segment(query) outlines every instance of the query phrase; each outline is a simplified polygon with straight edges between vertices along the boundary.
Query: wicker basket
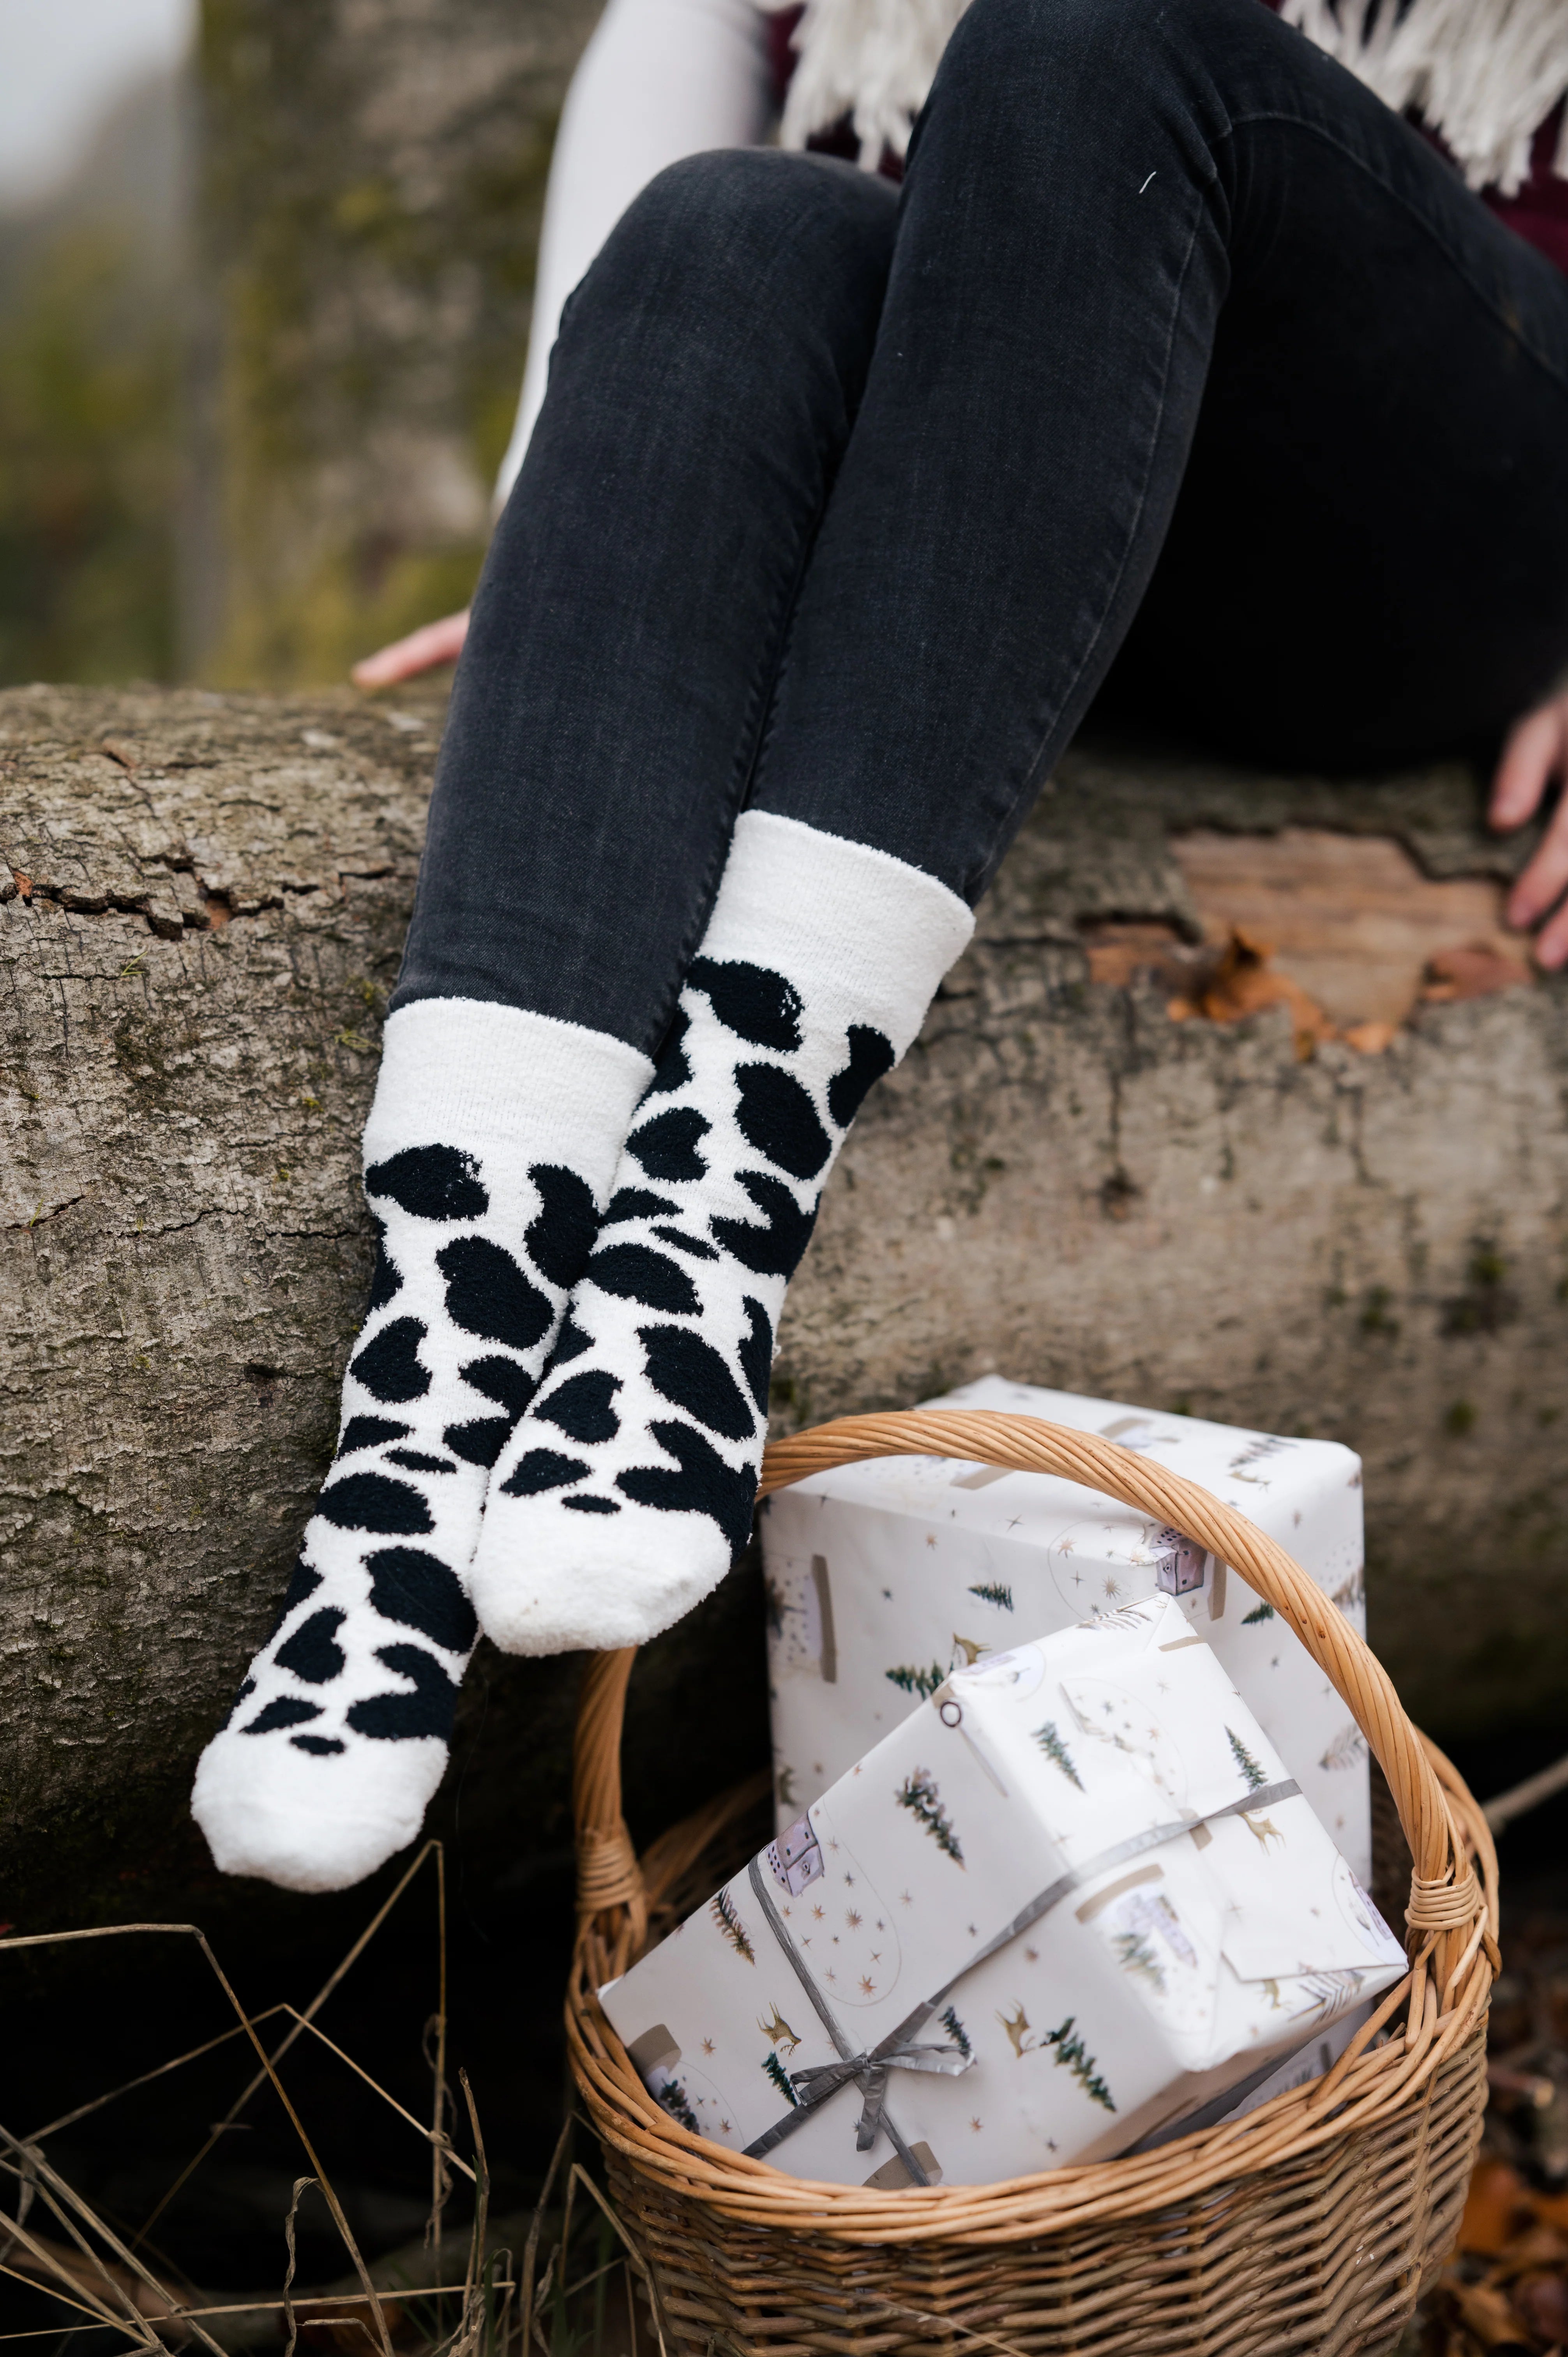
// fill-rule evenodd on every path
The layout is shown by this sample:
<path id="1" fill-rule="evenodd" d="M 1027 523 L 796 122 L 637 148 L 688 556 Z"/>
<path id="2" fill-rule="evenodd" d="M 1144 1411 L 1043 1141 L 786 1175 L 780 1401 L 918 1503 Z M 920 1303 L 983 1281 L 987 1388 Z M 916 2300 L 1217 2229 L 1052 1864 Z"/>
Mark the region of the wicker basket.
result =
<path id="1" fill-rule="evenodd" d="M 732 1868 L 738 1815 L 757 1799 L 758 1781 L 662 1838 L 638 1867 L 621 1818 L 618 1750 L 630 1651 L 594 1657 L 585 1682 L 575 1756 L 580 1923 L 566 2013 L 576 2082 L 605 2150 L 612 2197 L 637 2255 L 665 2357 L 789 2357 L 1047 2352 L 1079 2357 L 1251 2357 L 1297 2351 L 1326 2357 L 1391 2349 L 1456 2233 L 1485 2104 L 1485 2020 L 1497 1962 L 1496 1857 L 1482 1816 L 1455 1771 L 1411 1725 L 1378 1661 L 1278 1545 L 1206 1491 L 1118 1446 L 1029 1418 L 978 1412 L 919 1412 L 843 1419 L 768 1448 L 763 1494 L 838 1463 L 889 1454 L 930 1453 L 1067 1476 L 1179 1527 L 1233 1566 L 1295 1631 L 1348 1704 L 1384 1770 L 1414 1863 L 1408 1919 L 1412 1969 L 1330 2072 L 1233 2125 L 1215 2126 L 1147 2154 L 987 2185 L 882 2190 L 805 2182 L 685 2132 L 649 2096 L 594 1994 Z"/>

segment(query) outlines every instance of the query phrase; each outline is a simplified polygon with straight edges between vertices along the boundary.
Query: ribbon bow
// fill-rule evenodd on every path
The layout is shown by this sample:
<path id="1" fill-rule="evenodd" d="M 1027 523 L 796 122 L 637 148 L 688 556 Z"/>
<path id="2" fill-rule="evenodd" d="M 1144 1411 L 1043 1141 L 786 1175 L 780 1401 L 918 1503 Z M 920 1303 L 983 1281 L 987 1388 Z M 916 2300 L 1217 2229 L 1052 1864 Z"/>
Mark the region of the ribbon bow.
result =
<path id="1" fill-rule="evenodd" d="M 809 2067 L 789 2074 L 792 2084 L 799 2090 L 802 2109 L 815 2108 L 851 2082 L 860 2087 L 864 2101 L 856 2137 L 857 2151 L 870 2152 L 884 2125 L 883 2112 L 890 2067 L 958 2075 L 971 2067 L 972 2059 L 952 2044 L 910 2044 L 898 2032 L 871 2051 L 845 2057 L 828 2064 Z"/>

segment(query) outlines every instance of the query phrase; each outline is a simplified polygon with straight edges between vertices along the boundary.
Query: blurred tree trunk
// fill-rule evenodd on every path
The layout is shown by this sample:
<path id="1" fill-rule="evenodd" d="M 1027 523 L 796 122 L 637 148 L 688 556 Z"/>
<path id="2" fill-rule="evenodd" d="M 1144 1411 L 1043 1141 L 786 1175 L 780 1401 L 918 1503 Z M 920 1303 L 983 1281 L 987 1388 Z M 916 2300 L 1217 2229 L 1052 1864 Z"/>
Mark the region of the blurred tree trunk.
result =
<path id="1" fill-rule="evenodd" d="M 527 344 L 535 244 L 551 144 L 567 80 L 599 10 L 597 0 L 203 0 L 198 61 L 197 261 L 188 483 L 182 562 L 186 669 L 248 685 L 332 681 L 372 644 L 465 602 L 484 546 L 493 473 L 510 432 Z"/>

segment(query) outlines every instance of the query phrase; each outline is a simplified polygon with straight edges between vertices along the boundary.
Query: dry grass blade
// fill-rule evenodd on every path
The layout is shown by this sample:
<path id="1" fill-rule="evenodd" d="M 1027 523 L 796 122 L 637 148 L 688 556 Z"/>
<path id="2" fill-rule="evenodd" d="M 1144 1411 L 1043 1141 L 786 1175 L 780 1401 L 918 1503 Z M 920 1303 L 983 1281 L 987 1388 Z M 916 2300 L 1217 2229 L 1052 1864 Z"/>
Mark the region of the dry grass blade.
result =
<path id="1" fill-rule="evenodd" d="M 424 2140 L 432 2140 L 437 2132 L 428 2128 L 403 2105 L 367 2071 L 315 2024 L 306 2020 L 286 2004 L 274 2009 L 290 2015 L 320 2043 L 377 2094 L 390 2108 Z M 437 2158 L 462 2173 L 471 2182 L 475 2181 L 475 2170 L 458 2156 L 451 2152 L 444 2139 Z M 428 2225 L 425 2239 L 430 2239 Z"/>
<path id="2" fill-rule="evenodd" d="M 427 2243 L 434 2247 L 439 2244 L 442 2214 L 450 2191 L 450 2146 L 446 2125 L 449 2098 L 446 2078 L 447 1977 L 446 1900 L 444 1848 L 436 1847 L 438 1981 L 432 2118 L 432 2204 L 426 2233 Z"/>
<path id="3" fill-rule="evenodd" d="M 136 2243 L 145 2239 L 165 2210 L 272 2073 L 306 2026 L 311 2023 L 386 1921 L 428 1857 L 435 1854 L 441 1862 L 442 1887 L 444 1890 L 444 1848 L 437 1839 L 426 1841 L 383 1903 L 330 1975 L 271 2057 L 262 2054 L 263 2069 L 252 2079 L 220 2121 L 215 2123 L 206 2142 L 172 2182 L 137 2232 Z M 127 1927 L 145 1930 L 164 1927 Z"/>
<path id="4" fill-rule="evenodd" d="M 295 2130 L 375 2316 L 382 2357 L 393 2357 L 390 2339 L 364 2262 L 334 2188 L 255 2029 L 200 1928 L 190 1924 L 139 1924 L 98 1927 L 74 1932 L 0 1940 L 0 1951 L 70 1943 L 101 1938 L 150 1933 L 188 1936 L 195 1941 L 262 2064 L 261 2077 L 271 2083 Z M 417 1867 L 417 1859 L 328 1986 L 314 2004 L 317 2007 L 380 1923 Z M 148 2220 L 135 2239 L 144 2240 L 153 2220 Z M 297 2027 L 289 2032 L 285 2046 L 301 2033 Z M 419 1856 L 423 1858 L 435 1845 L 428 1843 Z M 166 2193 L 155 2218 L 171 2197 Z M 113 2247 L 114 2239 L 100 2227 Z M 203 2150 L 210 2150 L 216 2133 Z M 6 2142 L 16 2143 L 0 2130 Z M 177 2184 L 190 2174 L 188 2168 Z"/>
<path id="5" fill-rule="evenodd" d="M 542 2219 L 556 2176 L 570 2142 L 575 2124 L 573 2115 L 569 2113 L 564 2124 L 533 2212 L 525 2245 L 521 2301 L 525 2331 L 532 2329 L 536 2307 L 534 2286 L 538 2247 Z"/>
<path id="6" fill-rule="evenodd" d="M 0 2139 L 25 2165 L 37 2188 L 38 2197 L 67 2232 L 91 2268 L 124 2305 L 140 2328 L 144 2340 L 154 2348 L 161 2345 L 145 2322 L 146 2312 L 134 2295 L 133 2282 L 145 2289 L 157 2304 L 156 2313 L 176 2314 L 178 2304 L 142 2262 L 66 2183 L 35 2146 L 25 2146 L 0 2125 Z M 76 2221 L 79 2217 L 108 2247 L 121 2266 L 113 2271 L 86 2240 Z M 216 2357 L 222 2357 L 216 2342 L 199 2326 L 195 2334 Z M 27 2231 L 18 2225 L 12 2230 L 21 2235 Z"/>
<path id="7" fill-rule="evenodd" d="M 296 2246 L 295 2233 L 298 2206 L 303 2193 L 317 2180 L 307 2176 L 295 2179 L 293 2186 L 289 2209 L 285 2221 L 285 2238 L 287 2261 L 283 2287 L 283 2306 L 287 2336 L 285 2357 L 295 2357 L 297 2336 L 297 2320 L 291 2296 L 296 2266 Z"/>
<path id="8" fill-rule="evenodd" d="M 29 2141 L 39 2142 L 71 2126 L 123 2097 L 247 2034 L 242 2025 L 238 2025 L 177 2056 L 30 2132 Z M 279 2003 L 252 2018 L 258 2028 L 278 2013 L 294 2010 Z"/>
<path id="9" fill-rule="evenodd" d="M 647 2289 L 661 2357 L 668 2357 L 658 2295 L 652 2275 L 632 2238 L 607 2197 L 580 2164 L 574 2163 L 569 2182 L 581 2181 L 585 2190 L 596 2202 L 628 2252 L 629 2264 L 634 2266 Z"/>

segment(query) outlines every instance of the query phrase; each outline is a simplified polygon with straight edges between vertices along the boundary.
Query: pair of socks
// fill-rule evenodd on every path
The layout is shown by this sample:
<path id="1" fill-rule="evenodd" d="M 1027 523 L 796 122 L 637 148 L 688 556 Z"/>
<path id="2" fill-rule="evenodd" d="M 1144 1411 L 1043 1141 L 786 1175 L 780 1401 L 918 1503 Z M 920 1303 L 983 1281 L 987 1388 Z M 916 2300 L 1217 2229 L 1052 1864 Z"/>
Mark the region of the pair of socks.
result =
<path id="1" fill-rule="evenodd" d="M 939 982 L 973 930 L 971 910 L 949 889 L 897 859 L 768 813 L 741 816 L 714 909 L 657 1066 L 621 1039 L 517 1008 L 462 999 L 422 1001 L 392 1015 L 365 1147 L 365 1198 L 381 1232 L 367 1314 L 346 1374 L 338 1446 L 274 1629 L 198 1768 L 192 1807 L 220 1868 L 311 1891 L 349 1887 L 413 1839 L 445 1768 L 457 1686 L 480 1628 L 503 1650 L 533 1654 L 640 1643 L 670 1625 L 719 1581 L 748 1535 L 767 1421 L 768 1378 L 784 1292 L 811 1233 L 824 1182 L 867 1089 L 906 1052 Z"/>

